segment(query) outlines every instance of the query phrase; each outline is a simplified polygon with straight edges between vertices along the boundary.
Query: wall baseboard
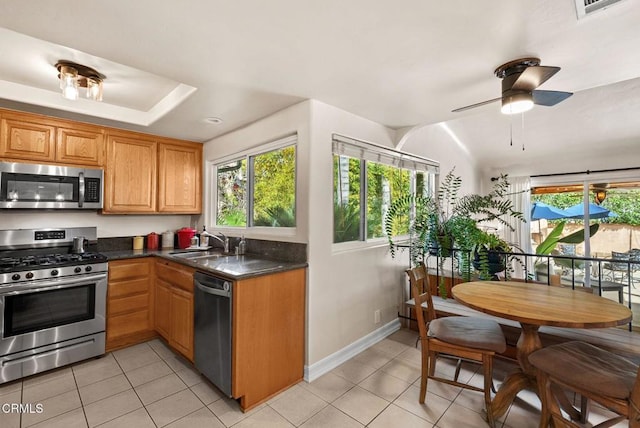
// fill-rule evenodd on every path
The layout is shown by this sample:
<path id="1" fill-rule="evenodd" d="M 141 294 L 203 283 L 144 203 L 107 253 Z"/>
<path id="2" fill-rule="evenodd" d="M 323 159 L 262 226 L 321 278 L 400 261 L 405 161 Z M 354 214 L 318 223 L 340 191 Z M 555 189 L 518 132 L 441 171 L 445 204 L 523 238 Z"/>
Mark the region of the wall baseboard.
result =
<path id="1" fill-rule="evenodd" d="M 361 352 L 395 332 L 401 328 L 400 320 L 397 318 L 390 322 L 332 354 L 313 364 L 304 366 L 304 381 L 311 382 L 345 362 Z"/>

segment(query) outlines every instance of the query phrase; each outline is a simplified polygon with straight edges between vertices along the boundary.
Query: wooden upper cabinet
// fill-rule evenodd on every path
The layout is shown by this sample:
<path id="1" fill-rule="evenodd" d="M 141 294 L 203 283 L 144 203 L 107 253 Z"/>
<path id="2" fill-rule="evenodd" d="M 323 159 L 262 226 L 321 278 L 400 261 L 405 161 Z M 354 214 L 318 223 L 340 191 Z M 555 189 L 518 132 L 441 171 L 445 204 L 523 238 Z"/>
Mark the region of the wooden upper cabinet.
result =
<path id="1" fill-rule="evenodd" d="M 201 212 L 202 198 L 202 145 L 197 143 L 168 142 L 160 141 L 159 146 L 158 211 L 164 213 L 176 213 L 193 214 Z"/>
<path id="2" fill-rule="evenodd" d="M 126 133 L 121 134 L 115 133 L 107 136 L 107 156 L 105 176 L 105 196 L 103 213 L 151 213 L 156 211 L 157 178 L 157 142 L 153 139 L 133 138 Z"/>
<path id="3" fill-rule="evenodd" d="M 97 127 L 83 126 L 75 126 L 71 127 L 61 127 L 57 129 L 56 148 L 56 160 L 69 164 L 86 165 L 103 166 L 104 162 L 104 152 L 105 148 L 104 139 L 104 133 L 102 129 Z"/>
<path id="4" fill-rule="evenodd" d="M 14 113 L 2 113 L 0 137 L 0 156 L 13 159 L 33 161 L 51 161 L 55 159 L 55 136 L 56 128 L 52 122 L 44 120 L 38 120 L 30 119 L 30 115 Z"/>
<path id="5" fill-rule="evenodd" d="M 0 111 L 1 118 L 0 147 L 0 156 L 11 160 L 76 165 L 81 166 L 100 167 L 104 165 L 104 133 L 103 128 L 91 125 L 56 119 L 34 114 L 5 111 Z"/>

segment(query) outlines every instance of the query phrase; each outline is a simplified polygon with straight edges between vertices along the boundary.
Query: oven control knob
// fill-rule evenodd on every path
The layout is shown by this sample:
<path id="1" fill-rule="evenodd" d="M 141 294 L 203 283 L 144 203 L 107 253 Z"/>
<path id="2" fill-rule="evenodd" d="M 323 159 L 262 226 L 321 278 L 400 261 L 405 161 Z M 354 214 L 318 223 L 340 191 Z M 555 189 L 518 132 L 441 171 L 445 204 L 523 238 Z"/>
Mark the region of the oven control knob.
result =
<path id="1" fill-rule="evenodd" d="M 57 276 L 59 273 L 59 271 L 54 269 L 55 270 L 53 270 L 50 272 L 51 276 Z"/>
<path id="2" fill-rule="evenodd" d="M 20 279 L 20 275 L 18 274 L 13 274 L 11 278 L 12 278 L 12 280 L 16 281 Z"/>
<path id="3" fill-rule="evenodd" d="M 75 273 L 79 273 L 83 270 L 79 267 L 76 267 L 74 270 Z"/>
<path id="4" fill-rule="evenodd" d="M 33 272 L 29 272 L 25 275 L 27 279 L 32 279 L 34 276 Z"/>
<path id="5" fill-rule="evenodd" d="M 86 266 L 85 269 L 86 272 L 91 272 L 92 270 L 92 266 Z"/>

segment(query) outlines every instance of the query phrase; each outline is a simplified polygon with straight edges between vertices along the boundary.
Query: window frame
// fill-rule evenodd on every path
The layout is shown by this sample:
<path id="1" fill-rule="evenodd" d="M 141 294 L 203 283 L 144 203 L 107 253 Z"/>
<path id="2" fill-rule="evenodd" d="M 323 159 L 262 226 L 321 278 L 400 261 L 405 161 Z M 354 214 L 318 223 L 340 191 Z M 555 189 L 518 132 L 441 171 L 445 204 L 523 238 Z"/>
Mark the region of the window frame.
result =
<path id="1" fill-rule="evenodd" d="M 433 180 L 424 180 L 432 186 L 438 181 L 439 163 L 430 159 L 399 151 L 375 144 L 342 136 L 334 133 L 332 139 L 332 165 L 334 165 L 334 156 L 342 156 L 360 161 L 360 204 L 359 208 L 360 216 L 360 227 L 358 240 L 336 242 L 332 241 L 333 252 L 336 253 L 358 249 L 365 247 L 375 247 L 386 246 L 388 242 L 386 236 L 370 238 L 367 237 L 368 220 L 367 215 L 367 196 L 368 190 L 367 167 L 370 162 L 382 164 L 409 171 L 409 192 L 416 192 L 416 177 L 419 172 L 426 174 L 433 173 Z M 333 181 L 335 177 L 335 170 L 332 176 L 332 206 L 335 212 L 335 189 Z M 410 238 L 408 233 L 397 237 L 401 240 Z M 332 223 L 332 237 L 335 232 L 335 217 Z M 436 189 L 431 188 L 432 192 Z"/>
<path id="2" fill-rule="evenodd" d="M 262 234 L 267 234 L 295 236 L 298 226 L 298 158 L 299 154 L 297 133 L 280 139 L 276 140 L 227 156 L 209 162 L 211 170 L 212 182 L 210 223 L 212 228 L 224 230 L 230 233 L 236 232 L 241 233 L 251 231 L 258 231 Z M 294 158 L 294 216 L 296 225 L 292 227 L 255 226 L 253 215 L 255 188 L 254 160 L 257 156 L 283 149 L 293 147 L 295 151 Z M 245 159 L 247 173 L 245 193 L 246 201 L 245 214 L 246 222 L 245 226 L 235 226 L 217 224 L 218 208 L 218 193 L 217 188 L 218 168 L 229 163 Z"/>

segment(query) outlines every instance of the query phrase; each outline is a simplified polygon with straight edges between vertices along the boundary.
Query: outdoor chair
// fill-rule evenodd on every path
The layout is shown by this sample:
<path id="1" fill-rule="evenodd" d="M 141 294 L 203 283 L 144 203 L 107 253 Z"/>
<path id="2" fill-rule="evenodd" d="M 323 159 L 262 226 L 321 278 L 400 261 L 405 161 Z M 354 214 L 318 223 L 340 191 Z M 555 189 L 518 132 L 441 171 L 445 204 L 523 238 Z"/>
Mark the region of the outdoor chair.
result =
<path id="1" fill-rule="evenodd" d="M 630 428 L 640 428 L 640 373 L 638 365 L 616 354 L 580 341 L 573 341 L 546 347 L 532 353 L 529 357 L 529 361 L 537 370 L 537 381 L 542 403 L 542 411 L 540 427 L 547 427 L 552 420 L 554 428 L 565 427 L 580 428 L 574 421 L 586 422 L 588 418 L 588 405 L 584 405 L 589 399 L 619 415 L 592 427 L 597 428 L 609 427 L 627 419 Z M 583 406 L 580 411 L 571 404 L 564 390 L 581 394 Z M 565 419 L 562 410 L 572 419 Z"/>
<path id="2" fill-rule="evenodd" d="M 611 276 L 613 281 L 623 282 L 627 282 L 629 279 L 629 275 L 631 271 L 631 264 L 630 266 L 631 257 L 629 253 L 612 251 L 611 256 L 612 261 L 609 263 L 605 263 L 603 267 L 611 272 Z"/>
<path id="3" fill-rule="evenodd" d="M 406 271 L 409 277 L 420 338 L 422 355 L 421 376 L 419 403 L 424 403 L 425 399 L 428 379 L 434 380 L 456 386 L 485 393 L 484 397 L 488 424 L 493 427 L 495 422 L 491 407 L 491 398 L 493 367 L 493 358 L 496 353 L 503 353 L 506 349 L 506 341 L 503 333 L 498 323 L 492 320 L 481 318 L 458 316 L 436 318 L 435 309 L 433 305 L 426 267 L 423 262 L 420 266 Z M 436 375 L 436 364 L 439 354 L 461 358 L 481 363 L 483 367 L 484 381 L 484 387 L 482 388 L 460 382 L 455 379 L 448 379 Z M 425 321 L 425 311 L 427 316 Z"/>

